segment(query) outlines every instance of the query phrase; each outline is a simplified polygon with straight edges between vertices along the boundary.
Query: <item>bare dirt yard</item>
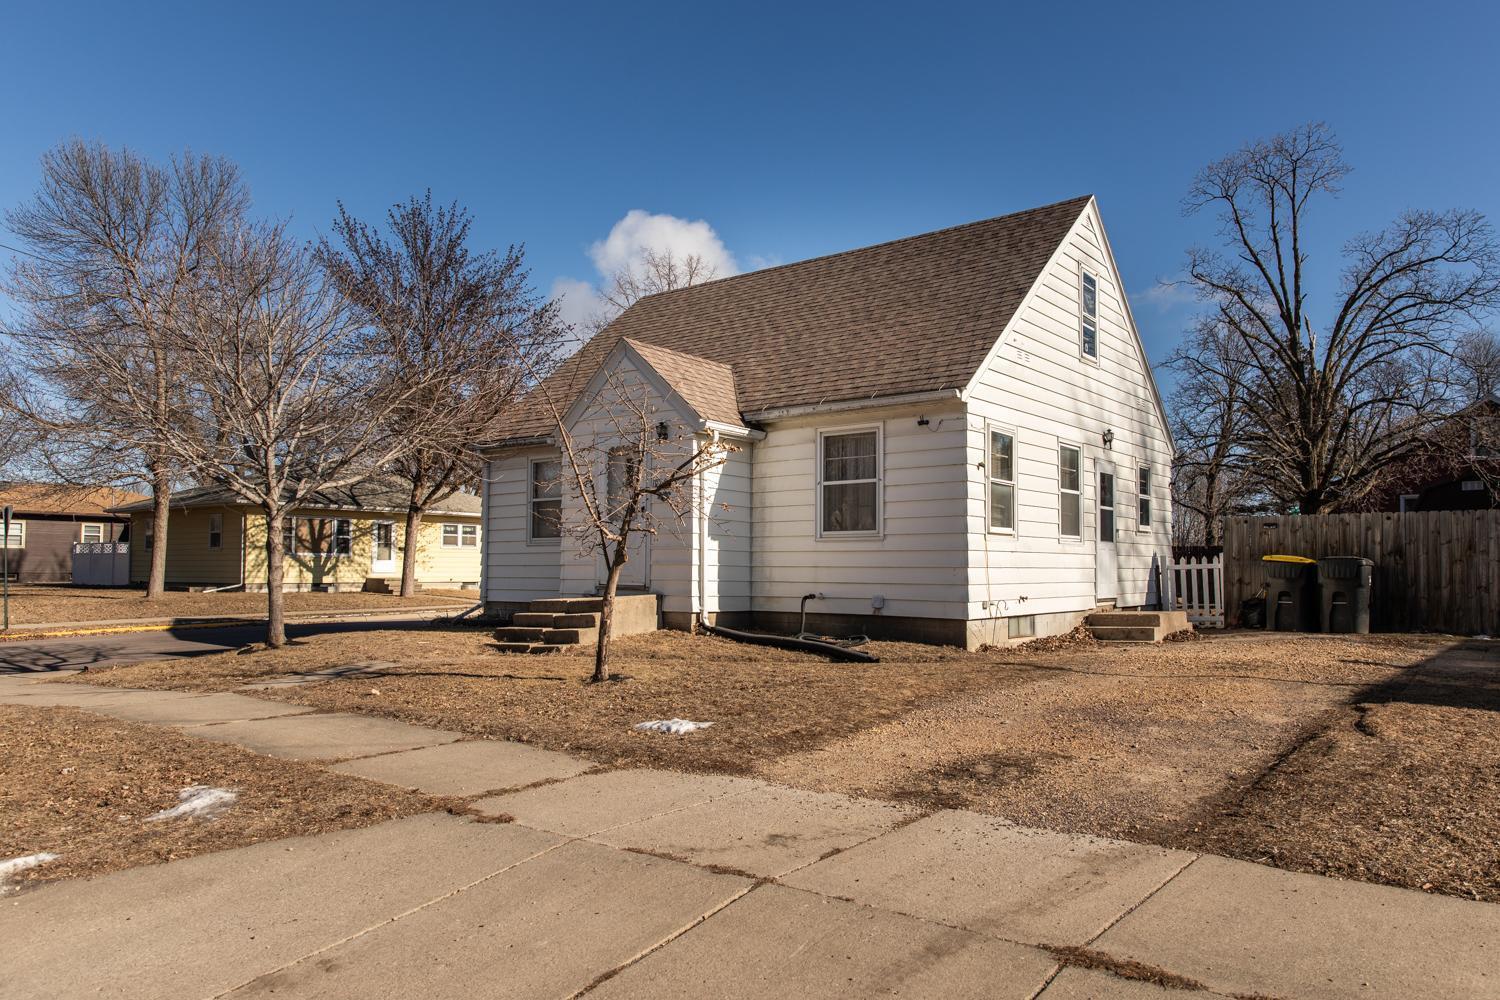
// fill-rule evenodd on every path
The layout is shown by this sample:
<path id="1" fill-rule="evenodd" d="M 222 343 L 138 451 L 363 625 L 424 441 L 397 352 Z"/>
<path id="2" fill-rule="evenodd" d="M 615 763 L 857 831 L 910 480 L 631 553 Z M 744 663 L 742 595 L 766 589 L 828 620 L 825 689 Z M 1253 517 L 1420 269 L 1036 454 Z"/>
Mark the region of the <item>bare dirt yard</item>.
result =
<path id="1" fill-rule="evenodd" d="M 218 615 L 264 614 L 266 607 L 266 595 L 253 593 L 205 593 L 169 592 L 157 600 L 147 600 L 141 588 L 90 588 L 61 585 L 13 585 L 10 589 L 11 625 L 67 623 L 146 618 L 212 617 Z M 409 598 L 362 592 L 332 593 L 286 593 L 286 610 L 292 612 L 391 610 L 476 602 L 478 591 L 429 591 Z"/>
<path id="2" fill-rule="evenodd" d="M 878 665 L 834 664 L 809 655 L 666 632 L 617 640 L 619 683 L 589 686 L 589 655 L 498 655 L 487 633 L 456 629 L 321 636 L 290 647 L 89 671 L 81 680 L 130 686 L 222 691 L 283 674 L 378 660 L 373 670 L 329 682 L 274 689 L 264 695 L 330 710 L 363 712 L 570 751 L 603 763 L 755 775 L 791 785 L 992 813 L 1024 824 L 1204 850 L 1292 868 L 1500 901 L 1500 810 L 1500 644 L 1414 636 L 1283 636 L 1249 633 L 1131 648 L 1062 643 L 978 653 L 901 643 L 871 643 Z M 635 732 L 635 722 L 676 717 L 716 723 L 683 738 Z"/>
<path id="3" fill-rule="evenodd" d="M 0 894 L 32 883 L 153 864 L 272 839 L 351 828 L 444 807 L 443 801 L 384 785 L 195 738 L 173 729 L 120 721 L 73 708 L 0 706 L 0 861 L 48 852 L 57 858 L 8 876 L 0 886 Z M 230 790 L 237 797 L 214 818 L 146 818 L 180 805 L 180 792 L 193 786 Z"/>

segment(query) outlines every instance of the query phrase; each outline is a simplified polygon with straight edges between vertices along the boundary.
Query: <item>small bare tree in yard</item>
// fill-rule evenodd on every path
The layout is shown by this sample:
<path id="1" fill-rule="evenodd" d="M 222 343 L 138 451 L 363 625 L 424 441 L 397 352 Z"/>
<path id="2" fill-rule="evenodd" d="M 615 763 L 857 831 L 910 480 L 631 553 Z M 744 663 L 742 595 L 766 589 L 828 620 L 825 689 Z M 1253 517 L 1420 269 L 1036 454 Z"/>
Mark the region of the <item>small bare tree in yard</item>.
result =
<path id="1" fill-rule="evenodd" d="M 226 160 L 185 154 L 166 167 L 151 163 L 131 152 L 73 140 L 43 156 L 41 188 L 35 198 L 5 217 L 22 244 L 6 284 L 20 315 L 7 330 L 9 388 L 0 405 L 31 428 L 38 440 L 34 460 L 58 478 L 91 484 L 145 481 L 153 491 L 153 537 L 147 597 L 158 597 L 164 590 L 169 503 L 175 476 L 181 471 L 166 440 L 185 402 L 185 384 L 180 356 L 174 348 L 208 243 L 242 217 L 248 198 L 236 167 Z"/>
<path id="2" fill-rule="evenodd" d="M 386 432 L 386 417 L 427 386 L 419 385 L 383 396 L 371 390 L 380 378 L 377 361 L 364 354 L 358 329 L 340 292 L 327 280 L 310 251 L 295 245 L 278 225 L 244 225 L 223 236 L 206 257 L 192 304 L 192 320 L 175 346 L 182 356 L 192 399 L 169 442 L 174 457 L 206 482 L 217 484 L 265 513 L 268 605 L 267 644 L 275 648 L 286 643 L 283 593 L 288 515 L 323 492 L 367 480 L 399 459 L 406 445 Z"/>
<path id="3" fill-rule="evenodd" d="M 471 446 L 513 401 L 530 373 L 545 366 L 545 356 L 561 338 L 555 305 L 539 298 L 530 286 L 522 248 L 512 245 L 502 254 L 473 252 L 468 245 L 472 219 L 460 206 L 434 207 L 430 193 L 392 208 L 387 217 L 390 241 L 374 227 L 352 217 L 341 205 L 333 228 L 341 246 L 322 240 L 316 254 L 332 280 L 351 303 L 360 321 L 359 346 L 379 375 L 371 387 L 378 396 L 396 395 L 403 403 L 385 409 L 385 432 L 409 445 L 391 467 L 409 487 L 401 583 L 402 597 L 415 594 L 419 529 L 425 512 L 480 479 L 480 464 Z"/>
<path id="4" fill-rule="evenodd" d="M 1316 198 L 1336 194 L 1349 168 L 1329 127 L 1317 123 L 1257 142 L 1205 168 L 1196 178 L 1186 204 L 1188 212 L 1215 210 L 1228 252 L 1194 249 L 1189 256 L 1189 279 L 1212 311 L 1211 319 L 1234 343 L 1243 368 L 1232 372 L 1202 369 L 1202 378 L 1223 381 L 1211 393 L 1237 395 L 1243 418 L 1235 427 L 1260 485 L 1282 506 L 1309 515 L 1354 505 L 1377 483 L 1381 470 L 1410 452 L 1427 428 L 1453 409 L 1451 356 L 1455 340 L 1500 301 L 1500 247 L 1485 217 L 1472 210 L 1406 211 L 1384 230 L 1357 235 L 1344 246 L 1342 273 L 1329 321 L 1318 325 L 1307 307 L 1310 260 L 1307 220 Z"/>
<path id="5" fill-rule="evenodd" d="M 714 435 L 700 436 L 660 411 L 648 386 L 634 371 L 611 370 L 604 379 L 577 431 L 569 427 L 554 392 L 544 383 L 538 392 L 551 415 L 561 455 L 555 491 L 575 501 L 570 505 L 560 502 L 557 531 L 573 540 L 581 552 L 603 561 L 605 576 L 592 682 L 607 681 L 614 608 L 622 572 L 640 547 L 639 539 L 655 536 L 692 518 L 710 515 L 701 482 L 703 474 L 723 464 L 734 448 Z"/>

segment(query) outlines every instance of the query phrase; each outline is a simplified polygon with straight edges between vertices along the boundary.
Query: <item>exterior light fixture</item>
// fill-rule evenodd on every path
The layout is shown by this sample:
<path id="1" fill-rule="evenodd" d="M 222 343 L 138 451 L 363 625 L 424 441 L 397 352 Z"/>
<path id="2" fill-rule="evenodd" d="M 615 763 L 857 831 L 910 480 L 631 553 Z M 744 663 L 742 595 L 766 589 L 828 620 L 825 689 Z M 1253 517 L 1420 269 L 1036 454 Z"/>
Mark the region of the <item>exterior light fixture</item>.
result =
<path id="1" fill-rule="evenodd" d="M 1102 439 L 1104 448 L 1107 450 L 1111 449 L 1115 435 L 1112 429 L 1107 429 L 1103 432 Z"/>
<path id="2" fill-rule="evenodd" d="M 656 429 L 657 440 L 661 442 L 667 441 L 669 437 L 669 427 L 666 421 L 662 421 L 657 424 Z"/>

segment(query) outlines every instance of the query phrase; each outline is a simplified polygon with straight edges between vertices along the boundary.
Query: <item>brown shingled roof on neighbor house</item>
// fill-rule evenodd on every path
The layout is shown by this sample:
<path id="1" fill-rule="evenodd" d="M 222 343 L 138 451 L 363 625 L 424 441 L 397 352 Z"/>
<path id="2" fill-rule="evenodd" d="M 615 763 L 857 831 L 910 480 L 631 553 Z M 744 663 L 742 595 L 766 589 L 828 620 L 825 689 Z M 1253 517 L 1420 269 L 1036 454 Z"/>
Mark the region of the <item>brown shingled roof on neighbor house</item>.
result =
<path id="1" fill-rule="evenodd" d="M 0 506 L 12 506 L 17 514 L 48 514 L 90 516 L 102 516 L 111 508 L 146 499 L 143 494 L 109 487 L 79 487 L 49 483 L 0 483 Z"/>
<path id="2" fill-rule="evenodd" d="M 1030 210 L 859 249 L 749 273 L 642 298 L 587 343 L 546 382 L 563 408 L 572 402 L 620 339 L 731 367 L 739 410 L 745 414 L 783 407 L 849 401 L 965 387 L 1088 202 L 1086 196 Z M 547 407 L 522 405 L 496 427 L 492 441 L 547 435 L 552 422 Z"/>

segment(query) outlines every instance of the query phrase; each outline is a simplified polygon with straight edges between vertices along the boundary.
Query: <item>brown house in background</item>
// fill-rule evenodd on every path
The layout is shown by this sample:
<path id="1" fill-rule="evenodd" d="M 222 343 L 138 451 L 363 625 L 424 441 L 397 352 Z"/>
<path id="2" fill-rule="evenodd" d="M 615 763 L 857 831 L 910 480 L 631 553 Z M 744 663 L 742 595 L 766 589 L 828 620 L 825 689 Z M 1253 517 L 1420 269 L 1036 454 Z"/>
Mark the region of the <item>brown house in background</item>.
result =
<path id="1" fill-rule="evenodd" d="M 73 544 L 79 542 L 107 542 L 121 540 L 129 524 L 129 516 L 109 513 L 106 509 L 146 499 L 142 494 L 105 487 L 83 488 L 41 483 L 0 483 L 0 507 L 8 505 L 15 509 L 9 535 L 0 540 L 6 551 L 10 580 L 22 583 L 71 583 L 71 556 Z"/>
<path id="2" fill-rule="evenodd" d="M 1433 430 L 1418 451 L 1390 471 L 1381 489 L 1372 495 L 1366 509 L 1374 511 L 1405 512 L 1482 510 L 1500 507 L 1500 400 L 1492 396 L 1464 408 Z"/>

